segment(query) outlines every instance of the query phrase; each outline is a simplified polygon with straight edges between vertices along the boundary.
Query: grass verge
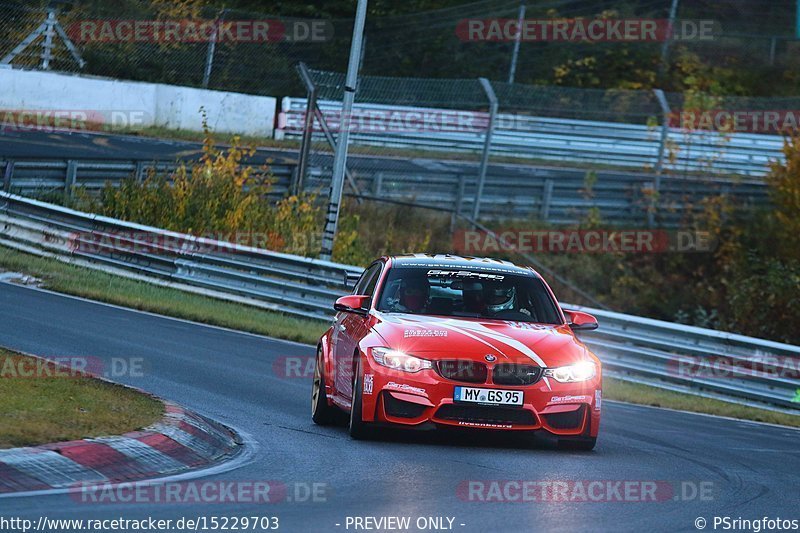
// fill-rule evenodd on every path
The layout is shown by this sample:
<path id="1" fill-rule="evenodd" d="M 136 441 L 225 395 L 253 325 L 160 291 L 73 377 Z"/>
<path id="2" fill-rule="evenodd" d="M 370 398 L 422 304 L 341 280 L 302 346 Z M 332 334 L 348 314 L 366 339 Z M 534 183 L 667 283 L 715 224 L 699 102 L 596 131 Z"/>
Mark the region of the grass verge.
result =
<path id="1" fill-rule="evenodd" d="M 604 377 L 603 390 L 603 398 L 631 403 L 728 417 L 796 427 L 800 427 L 800 416 L 737 405 L 719 400 L 699 397 L 661 389 L 640 384 L 621 381 L 613 378 Z"/>
<path id="2" fill-rule="evenodd" d="M 157 313 L 310 344 L 315 344 L 327 325 L 322 322 L 298 319 L 240 304 L 222 301 L 169 288 L 123 278 L 0 247 L 0 268 L 32 275 L 43 280 L 48 289 Z M 604 397 L 608 399 L 653 406 L 800 427 L 800 416 L 773 412 L 684 394 L 607 378 L 604 384 Z"/>
<path id="3" fill-rule="evenodd" d="M 74 266 L 52 259 L 39 257 L 0 246 L 0 269 L 27 274 L 43 280 L 46 288 L 59 292 L 155 313 L 301 342 L 315 344 L 326 328 L 325 322 L 296 318 L 240 304 L 215 299 L 149 283 L 129 279 L 94 270 Z"/>
<path id="4" fill-rule="evenodd" d="M 163 406 L 160 401 L 134 390 L 86 376 L 71 374 L 62 367 L 30 357 L 0 349 L 0 439 L 0 449 L 74 440 L 92 437 L 118 435 L 143 428 L 159 420 L 163 415 Z"/>

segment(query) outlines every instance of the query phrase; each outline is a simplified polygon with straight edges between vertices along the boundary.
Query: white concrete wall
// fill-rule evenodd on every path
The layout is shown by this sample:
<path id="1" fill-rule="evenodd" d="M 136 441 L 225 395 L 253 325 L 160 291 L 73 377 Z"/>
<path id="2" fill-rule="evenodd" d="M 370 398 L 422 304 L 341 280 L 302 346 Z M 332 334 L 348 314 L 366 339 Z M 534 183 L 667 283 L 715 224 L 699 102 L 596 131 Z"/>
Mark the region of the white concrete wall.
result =
<path id="1" fill-rule="evenodd" d="M 176 86 L 56 73 L 2 68 L 0 72 L 0 111 L 86 111 L 90 117 L 98 116 L 118 127 L 127 121 L 129 126 L 160 126 L 171 129 L 202 131 L 201 106 L 207 112 L 209 126 L 216 132 L 272 137 L 277 103 L 275 98 Z"/>

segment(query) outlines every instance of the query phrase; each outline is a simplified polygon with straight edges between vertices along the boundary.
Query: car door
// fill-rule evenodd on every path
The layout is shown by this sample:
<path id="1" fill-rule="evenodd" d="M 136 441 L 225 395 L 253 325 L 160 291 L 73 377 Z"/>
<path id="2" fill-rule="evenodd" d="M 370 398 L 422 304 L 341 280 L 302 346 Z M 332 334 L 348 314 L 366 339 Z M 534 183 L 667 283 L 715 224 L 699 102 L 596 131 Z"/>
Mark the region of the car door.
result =
<path id="1" fill-rule="evenodd" d="M 352 393 L 353 365 L 353 355 L 359 341 L 366 332 L 367 318 L 354 313 L 339 312 L 336 317 L 333 333 L 333 350 L 335 370 L 334 375 L 334 382 L 337 393 L 342 399 L 349 401 Z M 367 269 L 353 291 L 353 295 L 372 295 L 380 275 L 382 263 L 375 263 Z"/>

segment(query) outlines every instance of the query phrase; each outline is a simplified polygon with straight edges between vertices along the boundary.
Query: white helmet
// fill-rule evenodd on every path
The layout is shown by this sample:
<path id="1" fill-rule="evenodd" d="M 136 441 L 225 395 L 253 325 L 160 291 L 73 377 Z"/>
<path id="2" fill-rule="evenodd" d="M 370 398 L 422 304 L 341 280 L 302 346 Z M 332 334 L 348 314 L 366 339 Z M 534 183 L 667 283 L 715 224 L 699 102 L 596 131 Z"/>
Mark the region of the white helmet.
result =
<path id="1" fill-rule="evenodd" d="M 492 313 L 498 313 L 502 311 L 514 309 L 516 290 L 514 286 L 508 286 L 506 287 L 498 287 L 488 290 L 487 299 L 487 308 Z"/>

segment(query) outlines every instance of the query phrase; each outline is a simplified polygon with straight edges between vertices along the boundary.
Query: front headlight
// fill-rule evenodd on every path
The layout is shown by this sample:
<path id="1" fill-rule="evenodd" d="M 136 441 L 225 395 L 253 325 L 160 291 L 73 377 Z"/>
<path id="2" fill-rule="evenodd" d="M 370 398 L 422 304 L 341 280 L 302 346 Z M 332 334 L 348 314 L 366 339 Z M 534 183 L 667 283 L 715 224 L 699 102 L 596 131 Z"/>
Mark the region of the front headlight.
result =
<path id="1" fill-rule="evenodd" d="M 378 364 L 391 369 L 396 370 L 413 373 L 432 368 L 431 362 L 399 351 L 381 347 L 371 348 L 371 353 L 373 358 Z"/>
<path id="2" fill-rule="evenodd" d="M 564 383 L 581 382 L 589 380 L 595 377 L 597 372 L 595 363 L 588 361 L 583 361 L 568 366 L 549 368 L 544 371 L 545 377 L 551 377 L 557 381 Z"/>

